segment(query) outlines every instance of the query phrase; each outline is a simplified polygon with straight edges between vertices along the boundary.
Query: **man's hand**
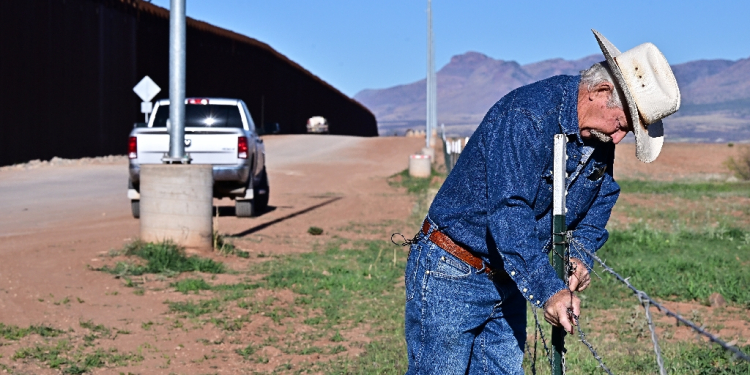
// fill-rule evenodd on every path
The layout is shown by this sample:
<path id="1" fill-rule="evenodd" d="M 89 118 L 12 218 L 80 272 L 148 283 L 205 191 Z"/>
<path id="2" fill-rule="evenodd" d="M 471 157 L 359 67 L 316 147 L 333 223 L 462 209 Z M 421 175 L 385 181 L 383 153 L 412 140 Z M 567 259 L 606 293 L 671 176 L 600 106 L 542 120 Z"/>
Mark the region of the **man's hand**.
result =
<path id="1" fill-rule="evenodd" d="M 576 258 L 570 258 L 570 262 L 571 266 L 569 270 L 568 280 L 569 286 L 570 291 L 582 291 L 586 289 L 590 284 L 591 280 L 588 269 L 585 264 L 580 260 Z"/>
<path id="2" fill-rule="evenodd" d="M 568 314 L 568 309 L 572 309 L 573 314 L 576 316 L 580 316 L 580 299 L 570 290 L 561 290 L 548 299 L 544 306 L 544 314 L 545 320 L 554 326 L 563 328 L 569 333 L 574 334 L 573 327 L 575 324 L 575 320 Z"/>

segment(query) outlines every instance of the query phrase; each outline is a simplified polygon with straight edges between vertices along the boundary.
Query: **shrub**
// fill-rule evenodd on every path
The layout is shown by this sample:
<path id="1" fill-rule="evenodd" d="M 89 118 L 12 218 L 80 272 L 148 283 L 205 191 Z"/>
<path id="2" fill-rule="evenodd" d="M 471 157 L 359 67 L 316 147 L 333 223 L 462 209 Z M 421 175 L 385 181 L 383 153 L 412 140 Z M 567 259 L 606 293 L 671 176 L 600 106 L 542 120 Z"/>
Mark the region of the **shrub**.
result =
<path id="1" fill-rule="evenodd" d="M 731 157 L 725 162 L 725 166 L 731 171 L 733 172 L 736 177 L 742 180 L 750 180 L 750 148 L 745 148 L 740 154 L 737 159 Z"/>

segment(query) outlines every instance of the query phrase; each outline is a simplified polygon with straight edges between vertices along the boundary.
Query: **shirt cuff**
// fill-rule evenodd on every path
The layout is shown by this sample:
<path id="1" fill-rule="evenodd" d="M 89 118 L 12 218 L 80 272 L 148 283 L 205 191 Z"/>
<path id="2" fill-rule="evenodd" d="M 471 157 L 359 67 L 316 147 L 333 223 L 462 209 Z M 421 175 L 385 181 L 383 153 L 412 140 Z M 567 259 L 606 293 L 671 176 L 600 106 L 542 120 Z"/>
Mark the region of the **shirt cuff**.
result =
<path id="1" fill-rule="evenodd" d="M 536 307 L 542 307 L 550 297 L 562 290 L 568 289 L 565 284 L 557 275 L 552 266 L 548 264 L 538 268 L 532 273 L 525 275 L 508 262 L 504 262 L 506 271 L 516 283 L 519 290 L 527 301 Z"/>

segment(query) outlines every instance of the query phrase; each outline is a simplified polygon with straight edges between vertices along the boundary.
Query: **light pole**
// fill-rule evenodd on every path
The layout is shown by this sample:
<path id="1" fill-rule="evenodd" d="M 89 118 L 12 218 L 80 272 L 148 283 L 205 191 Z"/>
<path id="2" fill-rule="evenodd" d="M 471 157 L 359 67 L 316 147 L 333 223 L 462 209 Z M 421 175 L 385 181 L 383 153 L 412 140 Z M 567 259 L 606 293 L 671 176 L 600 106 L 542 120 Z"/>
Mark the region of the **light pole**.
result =
<path id="1" fill-rule="evenodd" d="M 184 137 L 185 115 L 186 43 L 186 0 L 171 0 L 170 9 L 169 85 L 169 95 L 170 101 L 169 118 L 170 126 L 168 130 L 170 137 L 168 155 L 162 160 L 166 163 L 188 163 L 190 158 L 185 155 Z"/>
<path id="2" fill-rule="evenodd" d="M 434 49 L 433 40 L 432 19 L 431 0 L 427 0 L 427 23 L 428 27 L 427 34 L 428 38 L 427 47 L 427 64 L 426 87 L 426 143 L 425 148 L 431 148 L 431 141 L 432 131 L 437 128 L 436 88 L 436 82 L 434 70 Z"/>

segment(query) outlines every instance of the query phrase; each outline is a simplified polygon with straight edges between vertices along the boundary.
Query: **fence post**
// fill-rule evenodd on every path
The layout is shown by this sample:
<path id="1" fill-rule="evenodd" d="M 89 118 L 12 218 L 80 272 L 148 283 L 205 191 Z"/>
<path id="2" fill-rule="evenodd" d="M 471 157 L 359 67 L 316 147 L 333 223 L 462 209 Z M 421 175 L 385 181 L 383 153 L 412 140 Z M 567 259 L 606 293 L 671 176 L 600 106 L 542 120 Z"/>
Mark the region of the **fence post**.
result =
<path id="1" fill-rule="evenodd" d="M 567 159 L 566 148 L 567 139 L 565 134 L 556 134 L 554 138 L 553 173 L 553 240 L 552 263 L 558 276 L 564 281 L 565 263 L 565 255 L 567 251 L 566 236 L 566 181 L 567 177 L 566 168 L 566 161 Z M 553 362 L 552 375 L 563 375 L 563 356 L 565 351 L 564 340 L 566 333 L 562 327 L 552 327 Z"/>

